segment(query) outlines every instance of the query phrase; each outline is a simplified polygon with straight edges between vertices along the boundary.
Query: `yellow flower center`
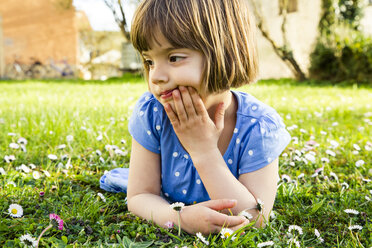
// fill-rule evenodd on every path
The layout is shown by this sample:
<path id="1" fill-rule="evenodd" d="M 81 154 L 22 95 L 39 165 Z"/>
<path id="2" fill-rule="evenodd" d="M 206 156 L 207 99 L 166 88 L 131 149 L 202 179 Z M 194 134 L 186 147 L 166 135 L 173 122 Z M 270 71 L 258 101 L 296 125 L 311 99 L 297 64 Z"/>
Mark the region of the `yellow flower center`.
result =
<path id="1" fill-rule="evenodd" d="M 223 235 L 228 238 L 228 237 L 232 235 L 228 232 L 227 232 Z"/>
<path id="2" fill-rule="evenodd" d="M 18 210 L 17 212 L 17 209 L 14 208 L 11 210 L 12 214 L 17 214 Z"/>

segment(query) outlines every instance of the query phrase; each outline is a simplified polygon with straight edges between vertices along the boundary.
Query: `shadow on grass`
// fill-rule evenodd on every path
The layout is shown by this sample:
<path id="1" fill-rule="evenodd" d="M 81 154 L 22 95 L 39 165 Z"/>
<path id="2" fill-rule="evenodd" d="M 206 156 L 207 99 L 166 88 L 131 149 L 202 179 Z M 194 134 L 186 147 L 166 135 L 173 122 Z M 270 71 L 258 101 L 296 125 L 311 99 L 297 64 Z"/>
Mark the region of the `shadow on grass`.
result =
<path id="1" fill-rule="evenodd" d="M 371 89 L 372 87 L 372 82 L 366 82 L 346 81 L 338 82 L 328 81 L 314 80 L 298 81 L 294 79 L 288 78 L 282 78 L 280 79 L 267 79 L 261 80 L 257 83 L 259 84 L 272 85 L 287 85 L 291 86 L 316 87 L 325 87 L 330 88 L 328 87 L 345 88 L 351 88 L 355 89 L 360 88 Z"/>
<path id="2" fill-rule="evenodd" d="M 328 81 L 314 80 L 298 81 L 294 79 L 288 78 L 283 78 L 279 79 L 264 79 L 257 82 L 258 84 L 269 85 L 286 85 L 296 87 L 296 86 L 307 87 L 323 87 L 348 88 L 359 89 L 357 88 L 372 89 L 372 82 L 366 82 L 346 81 L 338 82 Z M 145 83 L 145 77 L 141 74 L 135 74 L 127 73 L 120 77 L 116 77 L 110 78 L 106 80 L 94 80 L 72 79 L 37 79 L 15 80 L 6 80 L 0 79 L 0 83 L 32 83 L 36 82 L 49 83 L 61 83 L 82 84 L 80 85 L 89 84 L 114 84 L 131 83 L 135 84 L 140 83 Z"/>
<path id="3" fill-rule="evenodd" d="M 33 83 L 37 82 L 46 83 L 63 83 L 80 84 L 84 85 L 85 84 L 113 84 L 132 83 L 136 84 L 137 83 L 144 83 L 145 79 L 143 75 L 141 74 L 135 74 L 127 73 L 120 77 L 116 77 L 110 78 L 106 80 L 94 80 L 72 79 L 34 79 L 16 80 L 0 79 L 0 84 L 5 83 Z"/>

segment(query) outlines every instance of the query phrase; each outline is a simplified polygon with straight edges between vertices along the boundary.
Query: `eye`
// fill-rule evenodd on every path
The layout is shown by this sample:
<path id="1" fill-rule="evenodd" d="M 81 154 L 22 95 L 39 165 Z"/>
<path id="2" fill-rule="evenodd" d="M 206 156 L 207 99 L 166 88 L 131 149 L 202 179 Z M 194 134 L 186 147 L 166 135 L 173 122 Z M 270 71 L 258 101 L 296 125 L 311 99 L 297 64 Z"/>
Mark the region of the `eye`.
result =
<path id="1" fill-rule="evenodd" d="M 146 59 L 145 62 L 146 65 L 151 66 L 153 65 L 153 61 L 148 59 Z"/>
<path id="2" fill-rule="evenodd" d="M 185 58 L 181 56 L 170 56 L 169 60 L 171 61 L 169 62 L 177 62 L 182 60 L 183 59 Z"/>

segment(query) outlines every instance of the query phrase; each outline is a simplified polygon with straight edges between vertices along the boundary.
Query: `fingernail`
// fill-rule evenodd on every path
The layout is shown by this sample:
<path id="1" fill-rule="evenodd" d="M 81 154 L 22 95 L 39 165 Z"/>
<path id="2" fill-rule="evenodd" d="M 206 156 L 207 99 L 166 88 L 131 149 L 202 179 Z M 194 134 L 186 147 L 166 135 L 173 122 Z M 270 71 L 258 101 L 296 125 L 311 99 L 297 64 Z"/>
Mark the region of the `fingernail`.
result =
<path id="1" fill-rule="evenodd" d="M 229 202 L 233 203 L 237 203 L 237 200 L 235 199 L 230 199 Z"/>

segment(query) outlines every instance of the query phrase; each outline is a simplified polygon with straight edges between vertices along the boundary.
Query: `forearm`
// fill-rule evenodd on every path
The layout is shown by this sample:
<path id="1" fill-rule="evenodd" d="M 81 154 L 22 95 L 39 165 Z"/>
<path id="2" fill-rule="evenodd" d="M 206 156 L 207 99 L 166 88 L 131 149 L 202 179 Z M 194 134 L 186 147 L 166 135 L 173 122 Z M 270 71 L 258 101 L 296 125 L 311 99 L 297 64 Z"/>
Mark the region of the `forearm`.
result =
<path id="1" fill-rule="evenodd" d="M 206 188 L 211 199 L 221 199 L 225 198 L 232 199 L 236 199 L 238 202 L 236 206 L 232 209 L 231 209 L 234 214 L 238 214 L 243 210 L 256 207 L 256 200 L 252 193 L 242 184 L 239 181 L 231 172 L 225 162 L 221 154 L 218 149 L 217 150 L 206 153 L 201 156 L 192 156 L 193 163 L 199 174 Z M 249 211 L 252 214 L 258 211 Z"/>
<path id="2" fill-rule="evenodd" d="M 128 200 L 128 207 L 129 211 L 138 216 L 150 221 L 152 221 L 162 227 L 165 227 L 165 224 L 169 221 L 177 225 L 177 218 L 176 211 L 170 208 L 170 204 L 164 199 L 160 196 L 152 194 L 146 193 L 135 195 Z"/>

